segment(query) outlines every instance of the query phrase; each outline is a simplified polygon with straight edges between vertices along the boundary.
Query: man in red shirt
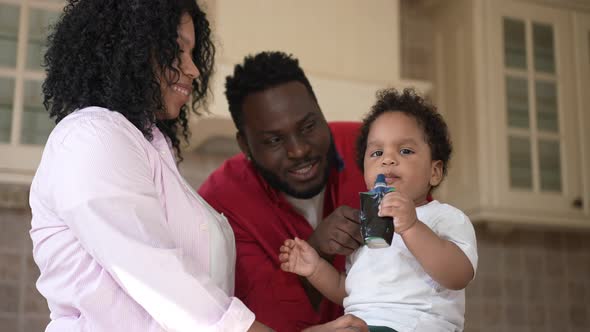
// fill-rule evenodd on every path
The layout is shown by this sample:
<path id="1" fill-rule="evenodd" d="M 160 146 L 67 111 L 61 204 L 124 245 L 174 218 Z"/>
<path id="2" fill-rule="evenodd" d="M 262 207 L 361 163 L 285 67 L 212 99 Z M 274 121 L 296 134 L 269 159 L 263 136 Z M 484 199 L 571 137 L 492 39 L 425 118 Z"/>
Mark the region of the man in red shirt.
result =
<path id="1" fill-rule="evenodd" d="M 235 233 L 237 255 L 236 264 L 236 294 L 256 315 L 256 319 L 277 331 L 299 331 L 309 326 L 330 321 L 342 315 L 342 308 L 326 300 L 301 277 L 281 271 L 278 258 L 279 248 L 285 239 L 297 237 L 305 239 L 338 268 L 344 269 L 344 255 L 348 255 L 362 243 L 358 222 L 359 192 L 366 190 L 361 172 L 355 165 L 354 147 L 360 123 L 327 123 L 321 111 L 311 86 L 297 60 L 281 52 L 264 52 L 246 58 L 244 63 L 235 67 L 234 75 L 226 78 L 226 95 L 231 115 L 237 129 L 236 138 L 243 153 L 228 160 L 208 178 L 199 190 L 199 194 L 218 211 L 227 217 Z"/>

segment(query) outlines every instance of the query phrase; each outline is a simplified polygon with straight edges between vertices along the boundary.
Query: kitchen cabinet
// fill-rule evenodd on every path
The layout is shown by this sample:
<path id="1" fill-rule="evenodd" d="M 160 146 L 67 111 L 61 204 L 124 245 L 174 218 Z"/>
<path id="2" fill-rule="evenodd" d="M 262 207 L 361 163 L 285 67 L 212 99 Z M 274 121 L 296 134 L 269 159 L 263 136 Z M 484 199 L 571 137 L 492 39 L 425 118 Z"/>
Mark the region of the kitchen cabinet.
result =
<path id="1" fill-rule="evenodd" d="M 588 115 L 590 86 L 589 52 L 590 46 L 590 8 L 572 2 L 499 0 L 459 0 L 438 5 L 433 11 L 435 30 L 436 75 L 434 96 L 437 104 L 449 124 L 455 149 L 448 178 L 439 193 L 443 198 L 466 211 L 473 220 L 522 224 L 576 227 L 590 227 L 590 185 L 588 171 L 590 167 L 590 120 Z"/>
<path id="2" fill-rule="evenodd" d="M 45 75 L 41 65 L 47 37 L 47 26 L 56 20 L 64 4 L 62 1 L 40 0 L 0 0 L 0 182 L 19 183 L 29 183 L 40 159 L 43 145 L 54 125 L 42 104 L 42 91 L 41 86 Z"/>

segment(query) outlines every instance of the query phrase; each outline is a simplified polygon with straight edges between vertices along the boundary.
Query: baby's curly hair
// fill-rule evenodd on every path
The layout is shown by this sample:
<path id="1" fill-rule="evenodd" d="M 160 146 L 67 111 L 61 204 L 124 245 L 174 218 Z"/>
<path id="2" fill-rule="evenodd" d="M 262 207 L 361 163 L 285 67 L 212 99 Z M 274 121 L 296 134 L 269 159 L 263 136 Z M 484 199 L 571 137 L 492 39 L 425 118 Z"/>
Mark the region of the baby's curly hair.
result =
<path id="1" fill-rule="evenodd" d="M 363 120 L 359 135 L 357 139 L 356 154 L 356 160 L 359 167 L 364 173 L 364 156 L 366 151 L 368 135 L 372 124 L 380 115 L 386 112 L 401 112 L 415 119 L 424 132 L 424 137 L 431 150 L 431 156 L 432 160 L 441 160 L 443 164 L 443 175 L 447 175 L 447 170 L 452 151 L 452 146 L 447 125 L 442 117 L 437 111 L 436 107 L 426 101 L 412 89 L 404 89 L 401 94 L 395 89 L 385 89 L 377 92 L 377 101 Z"/>
<path id="2" fill-rule="evenodd" d="M 237 130 L 242 131 L 243 122 L 242 111 L 242 106 L 245 99 L 248 95 L 268 89 L 288 82 L 297 81 L 302 83 L 317 103 L 317 100 L 311 85 L 299 64 L 298 60 L 291 55 L 277 51 L 268 51 L 245 57 L 243 64 L 239 64 L 235 66 L 233 76 L 227 76 L 225 86 L 225 94 L 228 101 L 230 113 Z"/>
<path id="3" fill-rule="evenodd" d="M 159 70 L 168 69 L 180 76 L 180 72 L 173 67 L 174 61 L 179 61 L 178 28 L 182 14 L 187 13 L 192 17 L 195 29 L 195 47 L 191 55 L 201 75 L 193 81 L 193 88 L 191 110 L 197 114 L 197 107 L 206 106 L 209 82 L 212 73 L 215 49 L 211 39 L 211 31 L 205 14 L 198 6 L 195 0 L 69 0 L 58 22 L 53 26 L 48 39 L 48 48 L 44 58 L 44 65 L 47 76 L 43 84 L 44 106 L 57 123 L 75 110 L 91 106 L 103 107 L 122 114 L 141 131 L 148 140 L 152 139 L 150 128 L 155 124 L 170 140 L 180 159 L 178 131 L 187 139 L 190 133 L 188 127 L 188 107 L 184 104 L 177 119 L 159 120 L 156 115 L 165 111 L 158 78 Z"/>

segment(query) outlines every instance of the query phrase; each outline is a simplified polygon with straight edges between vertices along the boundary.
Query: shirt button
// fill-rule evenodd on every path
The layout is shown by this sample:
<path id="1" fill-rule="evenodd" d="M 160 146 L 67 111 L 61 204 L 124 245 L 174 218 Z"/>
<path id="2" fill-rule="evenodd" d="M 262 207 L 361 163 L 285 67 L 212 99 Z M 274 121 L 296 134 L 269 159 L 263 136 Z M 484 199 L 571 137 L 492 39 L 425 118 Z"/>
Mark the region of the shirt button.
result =
<path id="1" fill-rule="evenodd" d="M 202 231 L 206 231 L 204 232 L 208 231 L 208 225 L 204 223 L 205 224 L 200 224 L 200 230 Z"/>
<path id="2" fill-rule="evenodd" d="M 166 151 L 165 150 L 161 150 L 160 153 L 161 155 L 165 155 L 166 153 Z"/>

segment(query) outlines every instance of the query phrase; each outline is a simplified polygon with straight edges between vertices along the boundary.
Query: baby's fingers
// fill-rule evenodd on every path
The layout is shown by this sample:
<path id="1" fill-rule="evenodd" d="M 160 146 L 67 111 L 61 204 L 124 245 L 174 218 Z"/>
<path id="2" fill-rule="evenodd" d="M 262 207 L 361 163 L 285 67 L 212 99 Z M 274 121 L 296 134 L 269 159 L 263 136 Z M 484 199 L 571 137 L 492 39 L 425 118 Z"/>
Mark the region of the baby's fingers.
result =
<path id="1" fill-rule="evenodd" d="M 289 254 L 287 253 L 283 253 L 279 254 L 279 261 L 284 262 L 288 261 L 289 259 Z"/>
<path id="2" fill-rule="evenodd" d="M 292 265 L 288 262 L 285 262 L 280 265 L 280 266 L 283 271 L 289 272 L 293 272 L 291 266 Z"/>
<path id="3" fill-rule="evenodd" d="M 280 252 L 283 253 L 287 253 L 291 251 L 292 249 L 292 247 L 289 247 L 285 245 L 282 245 L 280 248 Z"/>
<path id="4" fill-rule="evenodd" d="M 305 241 L 297 237 L 295 237 L 293 241 L 293 247 L 297 245 L 298 246 L 303 249 L 306 250 L 310 247 L 308 243 Z"/>
<path id="5" fill-rule="evenodd" d="M 291 239 L 288 239 L 284 241 L 283 246 L 288 246 L 286 247 L 292 248 L 294 247 L 296 243 L 295 240 Z"/>
<path id="6" fill-rule="evenodd" d="M 381 201 L 381 205 L 385 204 L 389 205 L 393 205 L 399 203 L 402 199 L 403 197 L 401 193 L 399 192 L 391 192 L 389 193 L 388 193 L 383 197 Z"/>
<path id="7" fill-rule="evenodd" d="M 383 217 L 394 217 L 394 208 L 388 205 L 389 206 L 384 206 L 380 205 L 379 208 L 378 212 L 378 216 Z"/>

